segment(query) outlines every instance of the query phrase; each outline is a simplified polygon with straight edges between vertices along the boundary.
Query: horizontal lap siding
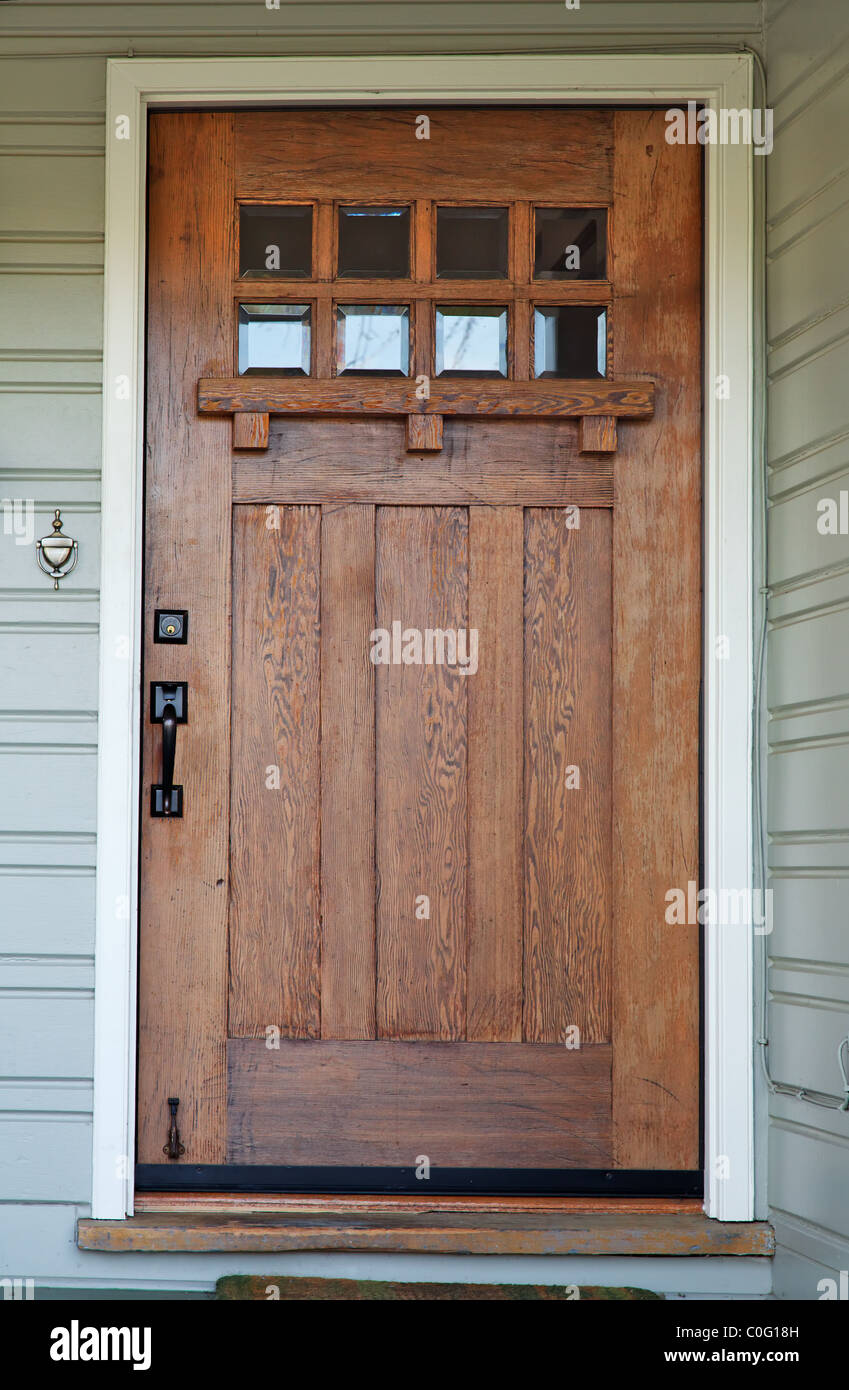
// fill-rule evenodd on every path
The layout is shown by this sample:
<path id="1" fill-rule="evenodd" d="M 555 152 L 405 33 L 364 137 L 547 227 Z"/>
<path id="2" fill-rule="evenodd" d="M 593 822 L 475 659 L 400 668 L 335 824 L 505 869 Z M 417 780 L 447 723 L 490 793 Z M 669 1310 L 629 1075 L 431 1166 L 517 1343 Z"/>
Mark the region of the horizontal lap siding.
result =
<path id="1" fill-rule="evenodd" d="M 0 532 L 0 1199 L 52 1203 L 89 1201 L 91 1181 L 95 808 L 98 663 L 104 138 L 103 62 L 2 62 L 0 134 L 0 499 L 19 500 L 32 516 L 32 536 L 48 533 L 55 507 L 61 507 L 66 531 L 80 542 L 76 574 L 57 594 L 36 568 L 31 536 L 22 544 Z M 33 1270 L 62 1258 L 39 1247 L 46 1218 L 32 1226 Z"/>
<path id="2" fill-rule="evenodd" d="M 817 528 L 819 500 L 849 488 L 849 396 L 849 263 L 846 258 L 849 188 L 846 153 L 849 130 L 849 79 L 844 70 L 849 13 L 825 0 L 769 0 L 767 38 L 770 103 L 775 108 L 775 149 L 768 161 L 769 478 L 770 626 L 768 654 L 769 729 L 768 788 L 773 900 L 768 1054 L 772 1076 L 785 1085 L 840 1095 L 842 1084 L 836 1058 L 837 1045 L 849 1028 L 849 852 L 849 816 L 846 796 L 849 762 L 849 537 L 822 535 Z M 817 1281 L 849 1263 L 849 1217 L 845 1177 L 849 1151 L 849 1119 L 790 1096 L 771 1097 L 769 1196 L 777 1215 L 776 1285 L 779 1296 L 816 1299 Z"/>

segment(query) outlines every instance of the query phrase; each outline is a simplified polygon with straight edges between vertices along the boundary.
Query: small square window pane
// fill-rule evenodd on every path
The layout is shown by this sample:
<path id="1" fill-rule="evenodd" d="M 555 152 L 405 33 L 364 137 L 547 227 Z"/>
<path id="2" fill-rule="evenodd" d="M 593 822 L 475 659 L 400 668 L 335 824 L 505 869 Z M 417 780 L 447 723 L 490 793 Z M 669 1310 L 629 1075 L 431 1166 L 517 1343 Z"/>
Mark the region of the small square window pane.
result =
<path id="1" fill-rule="evenodd" d="M 239 309 L 239 374 L 292 375 L 310 374 L 310 331 L 311 313 L 309 305 L 282 304 L 240 304 Z"/>
<path id="2" fill-rule="evenodd" d="M 534 275 L 535 279 L 590 280 L 606 278 L 607 209 L 545 208 L 537 207 L 535 214 L 535 254 Z"/>
<path id="3" fill-rule="evenodd" d="M 506 278 L 508 273 L 508 212 L 506 207 L 437 207 L 437 276 L 443 278 L 464 278 L 473 279 Z"/>
<path id="4" fill-rule="evenodd" d="M 407 375 L 409 368 L 409 308 L 405 306 L 375 305 L 338 305 L 336 312 L 337 336 L 337 374 L 368 375 Z"/>
<path id="5" fill-rule="evenodd" d="M 452 306 L 439 307 L 436 312 L 436 374 L 440 376 L 507 376 L 507 309 L 503 306 Z"/>
<path id="6" fill-rule="evenodd" d="M 312 270 L 312 205 L 242 205 L 239 211 L 239 244 L 240 276 L 275 278 L 310 278 Z"/>
<path id="7" fill-rule="evenodd" d="M 534 323 L 535 376 L 588 379 L 606 376 L 607 350 L 607 312 L 602 307 L 570 306 L 536 307 Z"/>
<path id="8" fill-rule="evenodd" d="M 410 211 L 408 207 L 360 207 L 339 207 L 338 240 L 338 276 L 352 278 L 408 278 L 410 262 Z"/>

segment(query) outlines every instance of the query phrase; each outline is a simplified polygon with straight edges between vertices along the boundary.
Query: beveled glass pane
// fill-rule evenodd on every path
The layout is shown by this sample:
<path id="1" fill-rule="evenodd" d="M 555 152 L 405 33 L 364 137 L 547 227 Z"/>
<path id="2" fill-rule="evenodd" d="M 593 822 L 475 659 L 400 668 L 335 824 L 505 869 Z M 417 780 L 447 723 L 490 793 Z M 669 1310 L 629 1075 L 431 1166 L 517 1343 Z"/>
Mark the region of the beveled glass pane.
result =
<path id="1" fill-rule="evenodd" d="M 311 311 L 309 305 L 282 304 L 239 304 L 239 374 L 292 375 L 310 374 L 310 337 Z"/>
<path id="2" fill-rule="evenodd" d="M 607 209 L 547 208 L 537 207 L 535 211 L 535 252 L 534 279 L 590 280 L 606 278 Z"/>
<path id="3" fill-rule="evenodd" d="M 352 278 L 408 278 L 410 261 L 410 211 L 408 207 L 361 207 L 339 207 L 338 240 L 338 276 Z"/>
<path id="4" fill-rule="evenodd" d="M 239 211 L 239 246 L 240 276 L 272 278 L 310 278 L 312 271 L 312 205 L 242 205 Z"/>
<path id="5" fill-rule="evenodd" d="M 507 376 L 507 309 L 503 306 L 452 306 L 436 308 L 436 374 L 443 376 Z"/>
<path id="6" fill-rule="evenodd" d="M 409 306 L 375 305 L 338 305 L 336 312 L 337 334 L 337 375 L 347 374 L 366 375 L 374 374 L 407 375 L 409 368 Z"/>
<path id="7" fill-rule="evenodd" d="M 437 207 L 437 275 L 442 278 L 464 278 L 473 279 L 506 278 L 508 273 L 508 211 L 506 207 Z"/>
<path id="8" fill-rule="evenodd" d="M 558 377 L 588 379 L 605 376 L 607 355 L 607 313 L 603 307 L 571 306 L 536 307 L 534 321 L 535 377 Z"/>

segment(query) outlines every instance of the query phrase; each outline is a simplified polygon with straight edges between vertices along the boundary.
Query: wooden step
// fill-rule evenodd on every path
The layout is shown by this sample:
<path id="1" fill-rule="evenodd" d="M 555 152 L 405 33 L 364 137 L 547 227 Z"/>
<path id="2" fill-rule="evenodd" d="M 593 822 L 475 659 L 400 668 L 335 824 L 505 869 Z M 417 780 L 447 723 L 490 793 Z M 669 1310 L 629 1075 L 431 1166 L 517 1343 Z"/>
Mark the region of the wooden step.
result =
<path id="1" fill-rule="evenodd" d="M 359 1209 L 346 1212 L 197 1212 L 187 1213 L 145 1212 L 123 1220 L 79 1220 L 77 1246 L 89 1250 L 266 1254 L 316 1250 L 403 1253 L 472 1254 L 716 1256 L 721 1255 L 771 1256 L 775 1246 L 771 1227 L 766 1223 L 728 1223 L 712 1220 L 699 1213 L 578 1212 L 566 1210 L 482 1211 L 431 1210 L 415 1212 Z"/>

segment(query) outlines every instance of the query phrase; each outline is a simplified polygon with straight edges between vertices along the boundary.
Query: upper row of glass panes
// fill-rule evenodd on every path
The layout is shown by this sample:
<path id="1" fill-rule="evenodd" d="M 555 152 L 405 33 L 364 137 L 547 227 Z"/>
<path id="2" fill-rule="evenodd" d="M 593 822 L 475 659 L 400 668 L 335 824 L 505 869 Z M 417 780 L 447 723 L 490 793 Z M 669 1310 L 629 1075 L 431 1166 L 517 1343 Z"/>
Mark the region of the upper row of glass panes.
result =
<path id="1" fill-rule="evenodd" d="M 365 279 L 408 279 L 411 265 L 411 210 L 409 206 L 359 206 L 338 206 L 334 278 Z M 239 239 L 240 276 L 292 279 L 313 278 L 313 205 L 261 205 L 240 206 Z M 436 276 L 445 279 L 507 279 L 509 275 L 509 207 L 448 205 L 436 208 Z M 602 280 L 606 278 L 607 244 L 607 209 L 538 207 L 534 209 L 534 280 Z"/>

